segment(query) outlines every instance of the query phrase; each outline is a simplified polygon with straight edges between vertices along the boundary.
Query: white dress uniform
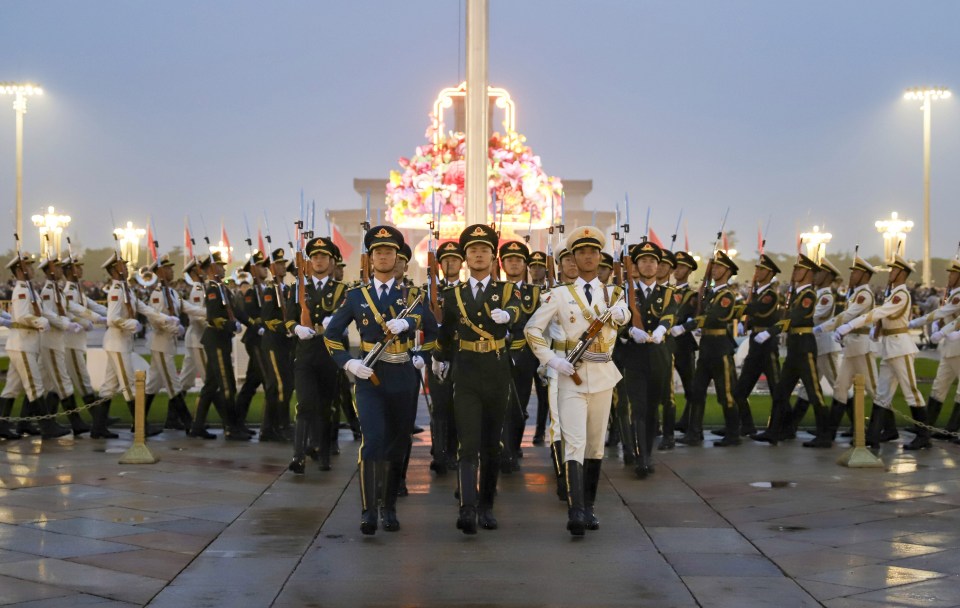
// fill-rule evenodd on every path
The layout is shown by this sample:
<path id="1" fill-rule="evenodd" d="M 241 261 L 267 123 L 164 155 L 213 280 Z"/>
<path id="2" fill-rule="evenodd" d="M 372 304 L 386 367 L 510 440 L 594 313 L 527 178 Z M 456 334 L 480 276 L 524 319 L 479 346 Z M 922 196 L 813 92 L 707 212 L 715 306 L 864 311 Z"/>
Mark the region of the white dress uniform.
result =
<path id="1" fill-rule="evenodd" d="M 151 307 L 136 299 L 132 291 L 126 283 L 120 280 L 112 280 L 107 292 L 107 328 L 103 341 L 103 348 L 107 355 L 109 363 L 107 367 L 103 384 L 100 388 L 99 394 L 101 398 L 112 397 L 120 391 L 123 395 L 125 400 L 131 402 L 135 399 L 132 359 L 134 344 L 134 337 L 139 324 L 134 315 L 142 314 L 152 323 L 160 324 L 167 322 L 167 317 L 157 312 Z M 133 315 L 127 309 L 132 309 Z"/>
<path id="2" fill-rule="evenodd" d="M 583 383 L 576 385 L 572 377 L 561 374 L 557 376 L 557 416 L 564 445 L 564 460 L 583 463 L 584 459 L 602 459 L 604 450 L 604 438 L 611 405 L 613 389 L 622 376 L 610 358 L 619 326 L 611 320 L 602 329 L 595 343 L 584 357 L 577 372 Z M 585 281 L 579 277 L 574 284 L 555 288 L 543 298 L 543 303 L 530 319 L 525 328 L 527 340 L 540 362 L 545 365 L 561 351 L 566 352 L 573 349 L 581 335 L 587 330 L 593 319 L 603 314 L 610 307 L 621 311 L 616 315 L 623 323 L 631 316 L 626 303 L 619 296 L 620 288 L 605 286 L 595 277 L 591 282 L 592 301 L 588 306 L 584 289 Z M 555 321 L 563 334 L 561 340 L 555 340 L 551 349 L 544 334 L 551 321 Z"/>
<path id="3" fill-rule="evenodd" d="M 41 291 L 41 304 L 43 316 L 50 322 L 50 330 L 41 335 L 41 354 L 43 382 L 48 391 L 55 392 L 61 401 L 73 395 L 74 387 L 66 364 L 65 347 L 65 335 L 82 332 L 82 327 L 73 321 L 73 317 L 79 315 L 79 310 L 68 310 L 69 304 L 64 297 L 55 281 L 47 279 Z"/>
<path id="4" fill-rule="evenodd" d="M 870 328 L 862 327 L 844 337 L 842 347 L 843 356 L 833 388 L 834 401 L 849 401 L 854 376 L 860 374 L 864 377 L 866 393 L 872 398 L 876 398 L 877 365 L 872 350 L 872 341 L 869 336 Z M 874 308 L 874 293 L 867 283 L 858 287 L 850 294 L 846 310 L 821 324 L 819 328 L 822 333 L 818 333 L 818 348 L 820 338 L 826 336 L 836 345 L 832 332 L 841 325 L 868 313 Z"/>
<path id="5" fill-rule="evenodd" d="M 912 305 L 912 299 L 909 291 L 905 285 L 898 285 L 891 293 L 883 304 L 845 324 L 854 330 L 880 322 L 881 326 L 879 332 L 881 362 L 877 382 L 877 392 L 874 405 L 884 408 L 890 409 L 898 385 L 902 387 L 905 400 L 911 408 L 925 407 L 925 403 L 917 386 L 914 367 L 914 357 L 919 350 L 909 333 L 909 324 Z"/>
<path id="6" fill-rule="evenodd" d="M 180 298 L 170 286 L 159 283 L 149 297 L 149 306 L 166 319 L 163 323 L 156 324 L 151 321 L 148 333 L 148 342 L 151 352 L 151 360 L 146 383 L 146 394 L 154 395 L 165 389 L 171 399 L 182 391 L 181 380 L 176 368 L 175 357 L 177 350 L 177 342 L 180 332 L 180 325 L 169 321 L 170 317 L 178 318 L 181 311 Z"/>
<path id="7" fill-rule="evenodd" d="M 181 302 L 182 309 L 189 319 L 189 323 L 184 337 L 185 353 L 180 374 L 180 382 L 183 390 L 188 390 L 194 387 L 199 373 L 201 382 L 205 382 L 205 369 L 206 363 L 204 351 L 201 341 L 203 332 L 207 325 L 205 303 L 204 305 L 205 291 L 203 281 L 197 281 L 192 285 L 187 298 Z"/>
<path id="8" fill-rule="evenodd" d="M 942 404 L 946 398 L 950 387 L 960 376 L 960 340 L 940 339 L 938 346 L 940 357 L 936 375 L 931 390 L 930 397 Z M 946 335 L 953 332 L 960 323 L 960 286 L 950 291 L 943 305 L 934 311 L 911 322 L 912 327 L 922 326 L 935 322 L 939 325 L 939 334 Z M 960 403 L 960 390 L 955 397 L 955 403 Z"/>
<path id="9" fill-rule="evenodd" d="M 86 358 L 87 344 L 87 331 L 91 330 L 93 325 L 87 325 L 80 333 L 68 333 L 64 335 L 66 363 L 74 388 L 81 391 L 83 397 L 93 396 L 94 392 L 90 379 Z M 91 323 L 105 323 L 107 308 L 86 296 L 76 282 L 66 281 L 62 293 L 71 310 L 82 310 L 87 312 L 77 314 Z"/>
<path id="10" fill-rule="evenodd" d="M 23 392 L 27 402 L 36 401 L 44 395 L 44 386 L 42 378 L 40 361 L 41 345 L 40 333 L 49 330 L 49 321 L 42 316 L 39 297 L 29 282 L 18 280 L 12 292 L 10 310 L 12 323 L 6 345 L 6 349 L 10 362 L 5 385 L 0 398 L 15 398 Z"/>
<path id="11" fill-rule="evenodd" d="M 821 333 L 816 336 L 817 352 L 816 367 L 821 377 L 826 379 L 831 388 L 836 385 L 840 362 L 841 345 L 835 341 L 831 333 Z M 817 289 L 817 302 L 814 309 L 813 322 L 815 326 L 822 324 L 834 317 L 835 307 L 835 294 L 830 286 Z M 798 391 L 798 399 L 808 400 L 805 388 L 801 385 Z"/>

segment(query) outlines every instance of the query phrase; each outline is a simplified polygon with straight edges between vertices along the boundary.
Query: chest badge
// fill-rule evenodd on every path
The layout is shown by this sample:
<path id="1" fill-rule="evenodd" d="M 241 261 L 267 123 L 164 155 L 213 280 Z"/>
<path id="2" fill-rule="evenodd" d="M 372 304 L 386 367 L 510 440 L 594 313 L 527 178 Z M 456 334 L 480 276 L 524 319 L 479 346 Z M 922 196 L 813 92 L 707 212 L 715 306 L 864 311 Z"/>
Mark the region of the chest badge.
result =
<path id="1" fill-rule="evenodd" d="M 362 325 L 367 326 L 369 323 L 369 321 L 365 316 L 362 320 Z"/>

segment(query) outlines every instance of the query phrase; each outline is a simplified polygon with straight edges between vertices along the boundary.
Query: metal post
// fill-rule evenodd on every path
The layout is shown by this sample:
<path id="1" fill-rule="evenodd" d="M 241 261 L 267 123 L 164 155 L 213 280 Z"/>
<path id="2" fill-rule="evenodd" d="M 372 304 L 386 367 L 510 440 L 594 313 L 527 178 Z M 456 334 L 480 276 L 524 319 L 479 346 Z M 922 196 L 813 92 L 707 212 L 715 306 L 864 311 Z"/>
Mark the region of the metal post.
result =
<path id="1" fill-rule="evenodd" d="M 159 459 L 153 456 L 145 442 L 145 406 L 146 402 L 145 391 L 146 371 L 135 371 L 135 394 L 134 439 L 133 443 L 120 459 L 119 464 L 155 464 Z"/>
<path id="2" fill-rule="evenodd" d="M 924 173 L 923 179 L 924 191 L 924 223 L 923 246 L 923 264 L 922 279 L 923 285 L 927 286 L 931 284 L 930 236 L 931 224 L 930 195 L 930 158 L 931 136 L 931 96 L 926 96 L 924 100 L 923 151 Z"/>
<path id="3" fill-rule="evenodd" d="M 467 0 L 466 31 L 466 98 L 465 110 L 466 126 L 465 131 L 466 149 L 465 204 L 464 213 L 466 224 L 488 223 L 487 209 L 488 205 L 488 137 L 489 133 L 488 118 L 489 107 L 488 90 L 488 0 Z"/>
<path id="4" fill-rule="evenodd" d="M 864 400 L 865 382 L 863 374 L 856 374 L 854 378 L 854 396 L 853 419 L 854 436 L 852 446 L 837 460 L 837 464 L 853 468 L 884 468 L 885 466 L 882 460 L 865 447 L 864 410 Z"/>

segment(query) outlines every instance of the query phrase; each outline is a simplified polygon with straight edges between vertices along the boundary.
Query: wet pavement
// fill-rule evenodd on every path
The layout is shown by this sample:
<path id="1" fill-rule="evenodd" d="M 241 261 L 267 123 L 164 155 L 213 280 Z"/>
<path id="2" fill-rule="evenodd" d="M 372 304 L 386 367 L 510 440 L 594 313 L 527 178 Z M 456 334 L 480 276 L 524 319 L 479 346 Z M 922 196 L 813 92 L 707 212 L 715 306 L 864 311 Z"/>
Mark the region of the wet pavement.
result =
<path id="1" fill-rule="evenodd" d="M 843 450 L 809 450 L 792 441 L 774 447 L 750 442 L 734 449 L 685 448 L 655 453 L 657 473 L 640 481 L 614 459 L 606 460 L 597 506 L 602 528 L 578 540 L 565 532 L 566 507 L 556 499 L 548 450 L 525 441 L 521 472 L 502 477 L 496 511 L 501 529 L 467 537 L 456 531 L 455 475 L 439 477 L 428 471 L 429 433 L 417 435 L 407 482 L 411 493 L 398 502 L 401 531 L 366 537 L 359 533 L 359 492 L 355 471 L 357 443 L 344 431 L 332 472 L 321 472 L 310 462 L 304 478 L 285 473 L 289 445 L 191 440 L 169 430 L 148 444 L 161 461 L 153 465 L 118 465 L 130 435 L 109 441 L 66 438 L 50 442 L 26 441 L 0 443 L 0 604 L 28 607 L 77 606 L 318 606 L 823 606 L 846 608 L 881 606 L 960 606 L 960 446 L 943 444 L 917 455 L 901 453 L 893 443 L 883 447 L 887 470 L 844 468 L 833 463 Z"/>

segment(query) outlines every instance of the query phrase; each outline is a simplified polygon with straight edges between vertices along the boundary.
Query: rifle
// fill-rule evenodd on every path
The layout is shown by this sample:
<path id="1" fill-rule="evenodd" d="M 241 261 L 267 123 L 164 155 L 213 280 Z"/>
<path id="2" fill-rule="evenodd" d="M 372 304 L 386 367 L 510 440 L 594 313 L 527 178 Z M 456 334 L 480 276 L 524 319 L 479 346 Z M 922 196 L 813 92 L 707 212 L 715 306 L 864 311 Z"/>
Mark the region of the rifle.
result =
<path id="1" fill-rule="evenodd" d="M 126 281 L 122 281 L 124 302 L 128 317 L 132 320 L 137 318 L 136 312 L 131 301 L 128 285 Z M 114 263 L 119 263 L 122 259 L 122 252 L 120 247 L 118 234 L 114 230 L 113 235 L 116 247 L 116 255 L 117 261 Z M 112 224 L 116 226 L 116 223 L 113 217 L 112 208 L 110 210 Z"/>
<path id="2" fill-rule="evenodd" d="M 633 326 L 639 329 L 644 329 L 642 319 L 637 305 L 635 283 L 633 279 L 633 269 L 634 269 L 632 257 L 628 254 L 625 259 L 626 272 L 627 272 L 626 282 L 627 288 L 626 293 L 627 300 L 631 314 L 631 322 Z"/>
<path id="3" fill-rule="evenodd" d="M 621 263 L 621 259 L 623 256 L 623 249 L 621 239 L 621 233 L 619 232 L 620 224 L 620 210 L 619 203 L 616 204 L 615 226 L 615 230 L 611 235 L 613 238 L 613 258 L 614 258 L 612 271 L 613 281 L 615 285 L 622 285 L 623 281 Z"/>
<path id="4" fill-rule="evenodd" d="M 41 317 L 42 313 L 32 284 L 28 276 L 26 264 L 21 251 L 21 244 L 18 233 L 14 233 L 16 245 L 16 253 L 18 260 L 18 264 L 24 277 L 24 281 L 27 285 L 31 300 L 32 308 L 35 316 Z"/>
<path id="5" fill-rule="evenodd" d="M 435 244 L 435 238 L 439 240 L 439 230 L 435 230 L 436 226 L 436 209 L 434 200 L 433 209 L 433 214 L 428 225 L 429 227 L 427 261 L 427 277 L 428 281 L 427 286 L 429 297 L 429 307 L 436 320 L 441 320 L 442 316 L 442 312 L 439 305 L 438 297 L 437 264 Z"/>
<path id="6" fill-rule="evenodd" d="M 716 241 L 710 259 L 705 268 L 705 273 L 698 292 L 698 299 L 694 317 L 698 316 L 702 313 L 705 301 L 706 290 L 709 284 L 712 280 L 712 270 L 716 253 L 719 249 L 723 233 L 729 212 L 729 206 L 722 219 L 720 229 L 717 233 Z"/>
<path id="7" fill-rule="evenodd" d="M 501 270 L 501 265 L 499 255 L 499 243 L 501 238 L 504 206 L 504 201 L 502 197 L 500 200 L 499 223 L 499 227 L 494 226 L 497 236 L 498 246 L 494 253 L 494 267 L 495 271 L 494 276 L 495 280 L 500 280 Z M 492 190 L 493 203 L 495 208 L 497 200 L 496 192 Z"/>
<path id="8" fill-rule="evenodd" d="M 598 338 L 603 327 L 612 316 L 612 305 L 598 317 L 594 318 L 589 327 L 583 332 L 576 345 L 566 357 L 567 361 L 576 367 L 580 364 L 580 361 L 589 348 Z M 582 380 L 575 370 L 571 377 L 576 385 L 582 385 Z M 614 303 L 619 303 L 619 299 Z"/>
<path id="9" fill-rule="evenodd" d="M 367 353 L 363 360 L 363 365 L 370 368 L 374 366 L 388 347 L 397 339 L 398 335 L 391 332 L 384 327 L 385 336 L 381 341 L 377 343 L 371 351 Z M 414 299 L 403 309 L 398 314 L 394 319 L 403 319 L 422 301 L 423 297 L 422 292 L 418 292 Z M 380 385 L 379 379 L 374 372 L 369 378 L 375 387 Z"/>
<path id="10" fill-rule="evenodd" d="M 550 213 L 550 225 L 548 229 L 548 237 L 546 247 L 546 270 L 545 287 L 549 289 L 556 285 L 556 272 L 553 247 L 555 216 L 555 196 L 551 196 Z"/>
<path id="11" fill-rule="evenodd" d="M 307 327 L 313 327 L 312 317 L 306 302 L 306 291 L 305 258 L 303 248 L 303 239 L 305 236 L 303 229 L 304 223 L 302 219 L 295 222 L 296 230 L 296 239 L 297 247 L 296 254 L 297 276 L 297 298 L 300 310 L 300 325 Z"/>
<path id="12" fill-rule="evenodd" d="M 366 199 L 366 210 L 365 219 L 361 224 L 361 242 L 362 246 L 360 258 L 360 283 L 363 287 L 370 283 L 369 253 L 367 249 L 365 235 L 371 229 L 370 216 L 370 192 L 368 189 Z"/>

